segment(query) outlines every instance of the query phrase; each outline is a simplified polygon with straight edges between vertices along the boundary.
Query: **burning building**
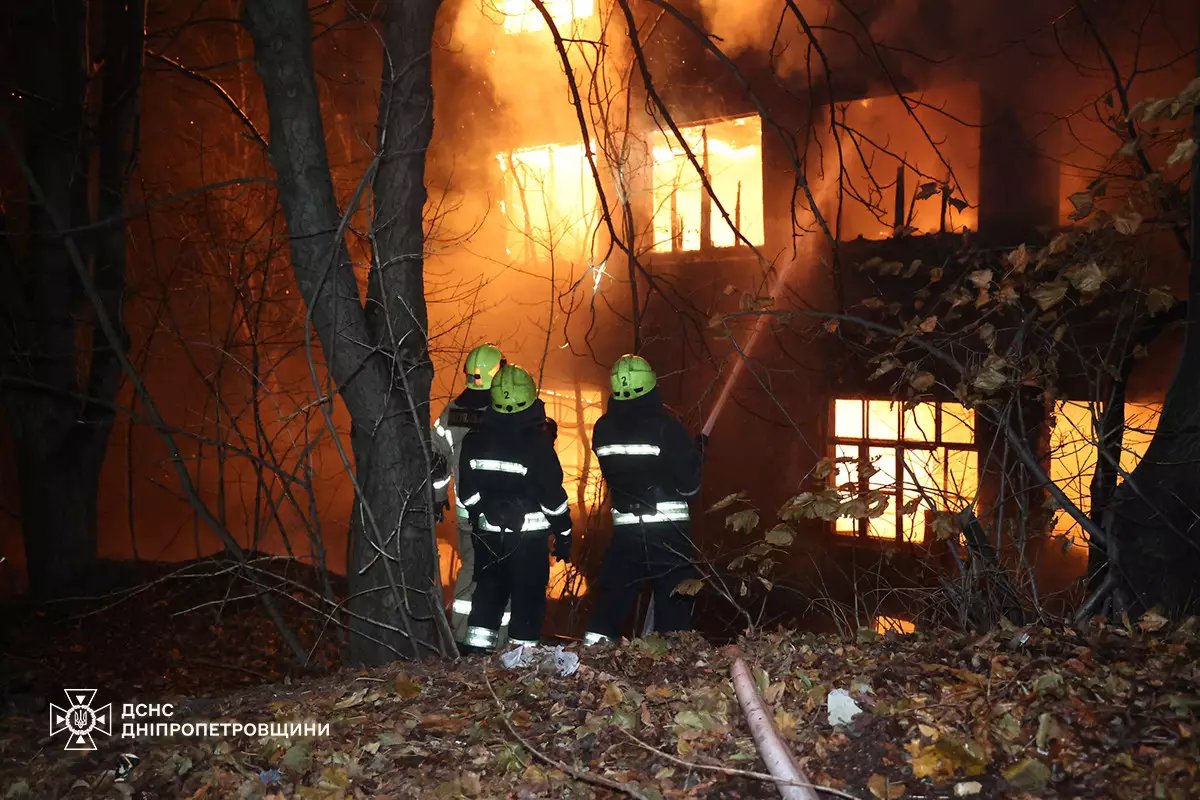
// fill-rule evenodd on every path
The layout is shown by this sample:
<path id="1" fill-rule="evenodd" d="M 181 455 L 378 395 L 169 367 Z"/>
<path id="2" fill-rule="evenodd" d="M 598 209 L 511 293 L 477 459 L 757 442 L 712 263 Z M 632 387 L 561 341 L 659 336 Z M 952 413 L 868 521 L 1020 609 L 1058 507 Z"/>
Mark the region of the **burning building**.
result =
<path id="1" fill-rule="evenodd" d="M 664 5 L 650 0 L 460 0 L 444 5 L 435 64 L 436 127 L 428 159 L 427 295 L 435 366 L 434 414 L 455 391 L 462 353 L 485 338 L 532 371 L 559 426 L 558 450 L 581 544 L 581 565 L 553 576 L 554 597 L 584 596 L 607 534 L 606 502 L 588 437 L 607 397 L 607 367 L 622 353 L 637 350 L 656 364 L 667 401 L 696 431 L 713 424 L 702 505 L 743 490 L 765 516 L 810 485 L 814 466 L 830 458 L 828 485 L 886 497 L 882 514 L 797 522 L 800 552 L 782 570 L 794 578 L 832 565 L 849 592 L 888 554 L 922 558 L 943 538 L 933 529 L 939 514 L 973 508 L 984 523 L 1006 490 L 987 421 L 940 379 L 914 405 L 896 399 L 890 378 L 874 378 L 879 351 L 831 336 L 830 315 L 858 315 L 863 299 L 901 300 L 912 288 L 859 268 L 870 261 L 943 263 L 967 245 L 1005 251 L 1070 223 L 1067 195 L 1083 188 L 1101 165 L 1106 129 L 1079 109 L 1106 102 L 1113 78 L 1094 68 L 1078 74 L 1079 52 L 1094 56 L 1095 43 L 1055 10 L 992 2 L 865 3 L 862 12 L 835 3 L 702 0 Z M 175 419 L 195 421 L 197 485 L 249 547 L 322 559 L 344 571 L 344 534 L 353 496 L 318 413 L 305 357 L 293 336 L 305 314 L 273 268 L 242 275 L 242 264 L 279 265 L 283 246 L 251 235 L 275 212 L 274 200 L 242 189 L 234 202 L 194 209 L 169 227 L 169 256 L 184 264 L 195 293 L 160 292 L 183 306 L 172 341 L 141 337 L 150 383 Z M 149 529 L 162 538 L 141 555 L 175 560 L 217 548 L 165 484 L 167 456 L 146 428 L 122 421 L 101 499 L 102 553 L 125 556 Z M 371 160 L 378 85 L 359 76 L 381 72 L 373 31 L 322 15 L 317 47 L 333 173 L 341 199 L 352 196 Z M 162 115 L 148 119 L 143 171 L 179 176 L 181 187 L 258 173 L 265 161 L 250 136 L 231 136 L 224 104 L 199 105 L 158 74 L 147 85 Z M 1048 473 L 1083 510 L 1096 460 L 1093 418 L 1104 402 L 1079 382 L 1043 408 L 1029 430 Z M 223 88 L 260 125 L 267 113 L 254 85 L 244 31 L 209 38 L 182 27 L 174 41 L 185 62 L 224 65 Z M 1129 469 L 1152 430 L 1161 385 L 1132 376 L 1130 399 L 1140 401 L 1120 466 Z M 304 482 L 263 480 L 256 443 L 265 438 L 290 442 L 280 473 L 309 470 Z M 154 332 L 165 314 L 150 291 L 130 303 L 131 328 Z M 1043 549 L 1079 544 L 1081 534 L 1064 517 L 1048 515 Z M 244 235 L 245 248 L 216 255 L 197 245 L 213 228 Z M 1143 95 L 1174 85 L 1182 66 L 1152 70 L 1137 78 Z M 211 345 L 186 379 L 168 370 L 196 338 Z M 252 295 L 259 299 L 212 331 L 213 305 Z M 251 361 L 250 350 L 269 363 L 232 394 L 222 381 Z M 719 548 L 727 535 L 720 514 L 696 524 L 705 548 Z M 176 280 L 166 265 L 142 266 L 143 284 Z M 217 400 L 255 405 L 254 425 L 235 417 Z M 1170 38 L 1158 26 L 1144 26 L 1148 53 Z M 447 585 L 456 566 L 448 537 L 440 558 Z M 880 611 L 887 629 L 907 629 L 900 609 Z M 566 629 L 579 623 L 565 602 L 554 624 Z M 363 275 L 367 249 L 352 237 L 351 252 Z M 198 157 L 182 160 L 165 142 L 185 142 Z M 1112 46 L 1121 59 L 1135 49 L 1123 38 Z M 159 242 L 148 221 L 138 245 Z M 1180 30 L 1189 12 L 1181 5 L 1170 16 Z M 337 405 L 334 426 L 343 434 L 350 425 Z M 298 484 L 312 497 L 288 500 Z M 173 31 L 175 8 L 160 25 Z M 1109 31 L 1123 28 L 1115 9 Z"/>

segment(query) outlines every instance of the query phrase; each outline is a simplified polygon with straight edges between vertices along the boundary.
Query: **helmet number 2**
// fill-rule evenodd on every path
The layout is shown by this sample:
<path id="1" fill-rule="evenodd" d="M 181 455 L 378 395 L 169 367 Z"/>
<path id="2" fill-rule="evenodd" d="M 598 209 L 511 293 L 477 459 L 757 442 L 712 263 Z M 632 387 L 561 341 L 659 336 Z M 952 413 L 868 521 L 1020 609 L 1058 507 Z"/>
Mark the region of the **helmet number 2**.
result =
<path id="1" fill-rule="evenodd" d="M 504 397 L 506 400 L 511 399 L 510 391 L 506 390 L 504 392 Z"/>

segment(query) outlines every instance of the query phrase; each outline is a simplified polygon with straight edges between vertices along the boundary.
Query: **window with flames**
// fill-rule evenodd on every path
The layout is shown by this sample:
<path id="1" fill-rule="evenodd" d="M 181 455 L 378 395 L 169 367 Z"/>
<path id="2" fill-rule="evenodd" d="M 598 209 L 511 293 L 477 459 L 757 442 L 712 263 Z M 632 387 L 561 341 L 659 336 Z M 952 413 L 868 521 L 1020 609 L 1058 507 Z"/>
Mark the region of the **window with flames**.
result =
<path id="1" fill-rule="evenodd" d="M 508 34 L 530 33 L 543 30 L 547 27 L 543 15 L 530 0 L 496 0 L 496 10 L 502 15 L 504 32 Z M 560 34 L 565 36 L 573 34 L 573 23 L 592 18 L 596 13 L 595 0 L 544 0 L 544 5 Z"/>
<path id="2" fill-rule="evenodd" d="M 961 512 L 975 497 L 978 481 L 978 465 L 974 437 L 974 412 L 957 403 L 925 402 L 905 410 L 902 403 L 888 400 L 838 399 L 834 400 L 834 453 L 837 463 L 834 479 L 838 487 L 851 492 L 879 491 L 888 496 L 888 506 L 882 515 L 868 519 L 837 518 L 835 526 L 836 533 L 918 543 L 935 539 L 931 529 L 932 514 L 939 511 Z"/>
<path id="3" fill-rule="evenodd" d="M 591 247 L 600 217 L 596 187 L 582 144 L 553 144 L 519 149 L 497 156 L 503 178 L 503 198 L 500 207 L 506 226 L 506 251 L 508 255 L 528 261 L 543 260 L 553 257 L 569 261 L 585 258 Z"/>
<path id="4" fill-rule="evenodd" d="M 756 247 L 764 242 L 763 209 L 762 144 L 761 121 L 757 115 L 753 115 L 683 127 L 679 130 L 687 148 L 669 131 L 656 133 L 653 143 L 653 252 L 676 252 L 745 246 L 735 231 Z M 712 200 L 688 154 L 689 150 L 702 169 L 720 206 Z"/>
<path id="5" fill-rule="evenodd" d="M 1056 404 L 1050 438 L 1050 477 L 1085 515 L 1091 511 L 1091 485 L 1097 462 L 1097 430 L 1103 409 L 1101 405 L 1078 401 L 1061 401 Z M 1161 411 L 1161 404 L 1137 404 L 1127 403 L 1120 466 L 1121 472 L 1127 474 L 1135 468 L 1145 453 L 1156 428 Z M 1059 510 L 1052 531 L 1070 545 L 1086 547 L 1086 534 L 1069 513 Z"/>

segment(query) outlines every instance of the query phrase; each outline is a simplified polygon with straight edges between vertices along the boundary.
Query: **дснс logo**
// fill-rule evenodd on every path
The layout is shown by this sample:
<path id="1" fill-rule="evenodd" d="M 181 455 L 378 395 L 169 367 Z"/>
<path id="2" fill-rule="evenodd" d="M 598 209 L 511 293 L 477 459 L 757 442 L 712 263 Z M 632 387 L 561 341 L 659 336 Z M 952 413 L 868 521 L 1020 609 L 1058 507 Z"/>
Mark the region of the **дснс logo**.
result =
<path id="1" fill-rule="evenodd" d="M 111 703 L 97 708 L 91 706 L 97 691 L 93 689 L 64 689 L 69 705 L 64 709 L 51 702 L 50 709 L 50 736 L 66 731 L 70 734 L 64 750 L 96 750 L 96 746 L 91 734 L 95 731 L 111 736 Z"/>

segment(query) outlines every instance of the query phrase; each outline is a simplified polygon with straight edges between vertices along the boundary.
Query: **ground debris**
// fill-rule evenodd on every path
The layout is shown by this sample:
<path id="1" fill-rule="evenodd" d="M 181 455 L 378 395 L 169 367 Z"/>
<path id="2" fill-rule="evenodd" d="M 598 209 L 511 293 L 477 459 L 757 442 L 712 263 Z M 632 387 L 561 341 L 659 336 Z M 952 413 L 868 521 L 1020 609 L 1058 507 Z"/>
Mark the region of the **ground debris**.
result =
<path id="1" fill-rule="evenodd" d="M 582 662 L 570 678 L 549 671 L 504 669 L 497 657 L 472 657 L 455 664 L 399 664 L 376 670 L 343 669 L 329 676 L 180 701 L 174 719 L 309 720 L 329 724 L 331 736 L 279 741 L 241 737 L 227 741 L 149 739 L 135 743 L 141 762 L 126 777 L 122 793 L 143 798 L 433 798 L 611 797 L 616 790 L 579 780 L 582 773 L 654 798 L 777 798 L 776 787 L 752 775 L 763 770 L 730 685 L 728 656 L 696 635 L 689 634 L 588 648 L 567 646 Z M 857 798 L 1037 796 L 1041 797 L 1186 798 L 1199 793 L 1200 642 L 1191 627 L 1092 626 L 1083 631 L 1037 629 L 1019 649 L 1009 648 L 1007 634 L 983 637 L 919 634 L 848 640 L 797 632 L 755 633 L 739 643 L 773 718 L 801 767 L 815 782 Z M 44 738 L 41 715 L 0 721 L 0 797 L 113 797 L 113 764 L 134 742 L 100 736 L 96 753 L 66 753 Z M 829 728 L 827 700 L 836 687 L 847 687 L 864 709 L 849 725 Z"/>

